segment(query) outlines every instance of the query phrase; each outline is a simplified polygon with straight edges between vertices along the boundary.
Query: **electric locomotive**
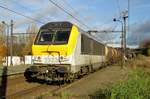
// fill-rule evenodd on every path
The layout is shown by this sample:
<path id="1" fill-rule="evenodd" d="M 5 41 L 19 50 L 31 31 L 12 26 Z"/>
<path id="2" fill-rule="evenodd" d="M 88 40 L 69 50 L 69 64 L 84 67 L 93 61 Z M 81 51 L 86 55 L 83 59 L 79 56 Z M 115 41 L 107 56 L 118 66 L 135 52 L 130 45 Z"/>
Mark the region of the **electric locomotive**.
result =
<path id="1" fill-rule="evenodd" d="M 105 44 L 103 44 L 97 40 L 89 34 L 81 29 L 77 26 L 76 25 L 69 22 L 49 22 L 41 27 L 38 33 L 32 46 L 32 51 L 33 59 L 32 57 L 33 64 L 34 65 L 28 68 L 27 68 L 24 74 L 26 78 L 26 79 L 30 80 L 40 78 L 38 79 L 42 79 L 50 81 L 56 81 L 60 80 L 69 81 L 73 81 L 75 77 L 76 78 L 82 75 L 86 74 L 103 66 L 104 62 L 105 64 L 107 60 L 108 49 L 109 50 Z"/>

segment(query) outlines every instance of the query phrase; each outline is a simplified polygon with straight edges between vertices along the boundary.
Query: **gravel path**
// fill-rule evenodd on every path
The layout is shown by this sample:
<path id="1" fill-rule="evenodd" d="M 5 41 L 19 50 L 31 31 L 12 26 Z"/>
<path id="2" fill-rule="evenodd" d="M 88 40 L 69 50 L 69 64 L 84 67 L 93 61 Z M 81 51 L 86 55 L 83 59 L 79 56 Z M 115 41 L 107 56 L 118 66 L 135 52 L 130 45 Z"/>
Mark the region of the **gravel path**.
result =
<path id="1" fill-rule="evenodd" d="M 80 80 L 74 83 L 69 87 L 62 90 L 60 91 L 63 92 L 67 92 L 74 96 L 74 95 L 77 96 L 86 96 L 91 94 L 98 90 L 98 89 L 107 87 L 114 83 L 115 82 L 116 82 L 120 80 L 125 79 L 127 77 L 127 73 L 130 71 L 126 68 L 127 69 L 122 69 L 118 66 L 110 66 L 112 67 L 107 67 L 100 70 L 91 74 Z"/>
<path id="2" fill-rule="evenodd" d="M 58 91 L 58 93 L 60 92 L 64 93 L 65 92 L 70 94 L 74 96 L 86 96 L 91 94 L 98 90 L 100 88 L 104 88 L 110 85 L 115 82 L 116 82 L 125 78 L 129 70 L 127 69 L 122 69 L 118 66 L 110 66 L 112 67 L 107 67 L 100 70 L 84 77 L 81 79 L 74 82 L 68 86 Z M 26 82 L 26 81 L 23 76 L 20 76 L 20 77 L 8 79 L 7 82 L 7 91 L 6 96 L 8 96 L 18 92 L 21 92 L 21 90 L 23 94 L 16 96 L 19 99 L 23 99 L 27 98 L 29 99 L 33 99 L 33 95 L 35 99 L 35 97 L 40 96 L 41 93 L 43 93 L 51 91 L 58 87 L 49 85 L 42 84 L 36 83 L 30 83 Z M 48 99 L 52 98 L 56 99 L 59 97 L 53 97 L 48 94 L 46 96 L 42 96 L 42 99 Z M 32 90 L 27 91 L 25 90 L 30 89 Z M 73 99 L 75 98 L 70 98 Z"/>
<path id="3" fill-rule="evenodd" d="M 38 82 L 27 82 L 24 76 L 22 75 L 14 77 L 6 78 L 4 79 L 7 79 L 4 86 L 4 83 L 3 86 L 0 86 L 0 99 L 3 99 L 5 95 L 6 99 L 35 99 L 35 97 L 37 97 L 43 93 L 48 92 L 49 92 L 58 88 L 59 88 L 59 86 L 53 85 L 47 85 L 46 83 L 40 82 L 42 83 Z"/>

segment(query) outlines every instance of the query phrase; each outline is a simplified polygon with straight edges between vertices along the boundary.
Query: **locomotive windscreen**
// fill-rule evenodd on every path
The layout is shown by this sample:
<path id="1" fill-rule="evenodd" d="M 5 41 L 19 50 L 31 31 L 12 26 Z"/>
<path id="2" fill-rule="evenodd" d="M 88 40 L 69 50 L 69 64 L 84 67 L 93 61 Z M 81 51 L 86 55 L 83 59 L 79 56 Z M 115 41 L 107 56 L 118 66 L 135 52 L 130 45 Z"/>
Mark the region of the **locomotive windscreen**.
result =
<path id="1" fill-rule="evenodd" d="M 35 44 L 39 45 L 43 45 L 56 44 L 67 44 L 69 39 L 70 31 L 71 30 L 53 30 L 55 31 L 49 30 L 41 30 L 38 34 L 35 41 Z"/>

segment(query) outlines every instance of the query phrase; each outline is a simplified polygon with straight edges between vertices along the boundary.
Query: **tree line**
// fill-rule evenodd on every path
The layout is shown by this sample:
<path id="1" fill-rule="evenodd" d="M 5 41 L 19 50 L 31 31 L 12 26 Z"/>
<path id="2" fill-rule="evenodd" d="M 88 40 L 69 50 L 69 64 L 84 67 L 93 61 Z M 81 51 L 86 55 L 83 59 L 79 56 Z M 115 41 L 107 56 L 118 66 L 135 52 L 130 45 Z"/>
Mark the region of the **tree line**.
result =
<path id="1" fill-rule="evenodd" d="M 27 33 L 27 35 L 25 34 L 22 35 L 26 35 L 22 37 L 24 38 L 20 38 L 21 35 L 18 36 L 14 35 L 13 36 L 13 56 L 18 56 L 31 55 L 32 53 L 31 49 L 34 39 L 35 36 L 38 31 L 38 28 L 36 24 L 32 24 L 27 27 L 29 28 L 27 28 L 25 33 Z M 7 35 L 6 27 L 2 24 L 0 24 L 0 61 L 6 56 L 10 56 L 10 43 L 11 45 L 10 37 L 11 36 Z M 22 40 L 25 39 L 27 40 L 20 42 L 22 41 L 16 41 L 18 40 Z"/>

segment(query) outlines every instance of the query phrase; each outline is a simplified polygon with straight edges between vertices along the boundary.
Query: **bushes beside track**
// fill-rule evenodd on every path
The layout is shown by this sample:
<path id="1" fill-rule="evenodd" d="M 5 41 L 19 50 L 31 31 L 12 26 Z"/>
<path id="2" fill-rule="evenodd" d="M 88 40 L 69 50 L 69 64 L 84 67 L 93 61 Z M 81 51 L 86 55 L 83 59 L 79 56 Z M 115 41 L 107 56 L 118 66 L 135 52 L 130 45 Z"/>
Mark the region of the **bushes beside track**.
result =
<path id="1" fill-rule="evenodd" d="M 150 73 L 149 69 L 150 65 L 149 57 L 146 57 L 142 55 L 138 55 L 136 59 L 129 60 L 126 64 L 129 68 L 131 68 L 131 72 L 127 75 L 126 79 L 123 80 L 117 83 L 116 83 L 110 87 L 103 89 L 101 89 L 96 92 L 91 96 L 89 96 L 93 99 L 150 99 Z M 132 69 L 132 67 L 133 67 L 135 68 Z"/>
<path id="2" fill-rule="evenodd" d="M 109 88 L 103 89 L 101 89 L 95 93 L 95 94 L 91 96 L 91 98 L 96 99 L 150 99 L 150 73 L 146 72 L 143 70 L 135 70 L 133 71 L 128 76 L 128 80 L 122 81 L 118 82 L 120 83 L 115 84 L 111 87 L 108 89 Z"/>

